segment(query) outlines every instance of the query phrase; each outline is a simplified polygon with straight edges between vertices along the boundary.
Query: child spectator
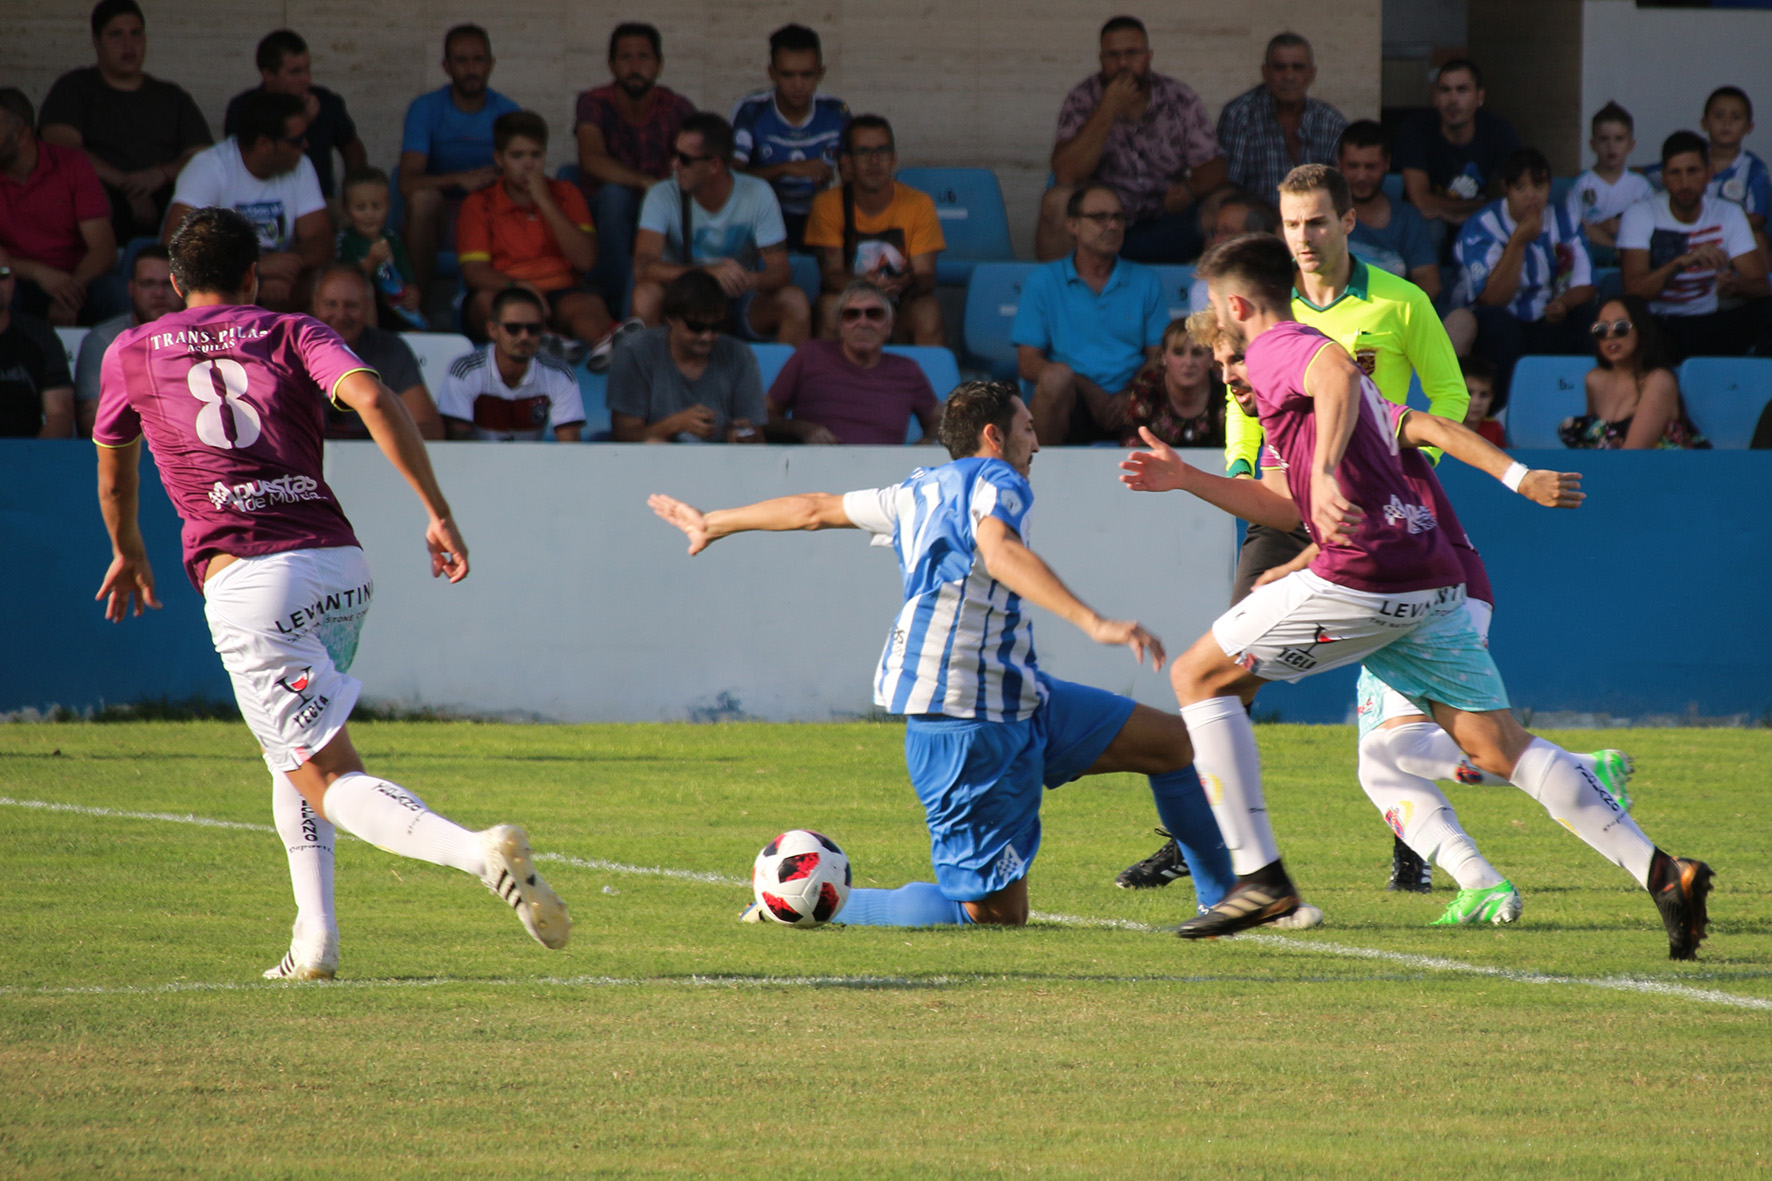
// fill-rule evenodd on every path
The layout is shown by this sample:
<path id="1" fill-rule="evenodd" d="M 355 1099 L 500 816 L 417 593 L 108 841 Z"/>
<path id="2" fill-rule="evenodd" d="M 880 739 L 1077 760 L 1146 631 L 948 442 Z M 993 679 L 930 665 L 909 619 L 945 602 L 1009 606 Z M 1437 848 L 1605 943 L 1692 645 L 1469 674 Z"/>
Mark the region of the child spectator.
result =
<path id="1" fill-rule="evenodd" d="M 1489 415 L 1494 402 L 1494 366 L 1487 359 L 1479 357 L 1465 357 L 1460 359 L 1460 366 L 1470 398 L 1463 425 L 1497 447 L 1506 447 L 1505 429 L 1501 423 Z"/>
<path id="2" fill-rule="evenodd" d="M 340 261 L 357 265 L 376 292 L 379 327 L 390 330 L 426 330 L 429 325 L 420 311 L 422 293 L 415 281 L 409 257 L 400 236 L 386 227 L 390 201 L 390 178 L 381 169 L 369 166 L 351 169 L 344 178 L 342 196 L 348 225 L 338 233 L 337 250 Z"/>
<path id="3" fill-rule="evenodd" d="M 1145 446 L 1139 428 L 1148 429 L 1156 438 L 1172 447 L 1199 447 L 1220 448 L 1224 447 L 1226 400 L 1214 379 L 1213 352 L 1191 339 L 1185 317 L 1174 320 L 1163 331 L 1159 366 L 1141 370 L 1128 390 L 1127 427 L 1120 440 L 1123 446 Z"/>
<path id="4" fill-rule="evenodd" d="M 1755 232 L 1764 230 L 1768 208 L 1772 203 L 1772 176 L 1763 160 L 1741 145 L 1754 128 L 1751 100 L 1743 90 L 1734 86 L 1723 86 L 1713 91 L 1706 101 L 1701 126 L 1710 143 L 1711 180 L 1708 193 L 1741 206 Z"/>
<path id="5" fill-rule="evenodd" d="M 1569 218 L 1583 225 L 1591 244 L 1603 248 L 1603 255 L 1596 252 L 1594 265 L 1614 265 L 1616 241 L 1621 215 L 1630 205 L 1652 195 L 1653 189 L 1645 177 L 1629 170 L 1625 164 L 1636 146 L 1633 116 L 1616 102 L 1609 102 L 1592 117 L 1590 146 L 1595 154 L 1595 165 L 1578 176 L 1567 197 Z"/>
<path id="6" fill-rule="evenodd" d="M 1707 448 L 1711 445 L 1698 434 L 1684 413 L 1675 375 L 1646 301 L 1632 294 L 1606 300 L 1592 329 L 1598 364 L 1586 377 L 1586 414 L 1564 420 L 1557 433 L 1566 446 L 1579 449 L 1654 449 Z"/>
<path id="7" fill-rule="evenodd" d="M 794 23 L 779 28 L 770 36 L 769 88 L 753 92 L 737 102 L 731 116 L 734 133 L 734 163 L 739 169 L 770 183 L 781 207 L 789 250 L 802 251 L 806 224 L 814 197 L 837 176 L 837 161 L 850 110 L 841 99 L 822 93 L 818 88 L 825 75 L 820 39 L 814 30 Z"/>

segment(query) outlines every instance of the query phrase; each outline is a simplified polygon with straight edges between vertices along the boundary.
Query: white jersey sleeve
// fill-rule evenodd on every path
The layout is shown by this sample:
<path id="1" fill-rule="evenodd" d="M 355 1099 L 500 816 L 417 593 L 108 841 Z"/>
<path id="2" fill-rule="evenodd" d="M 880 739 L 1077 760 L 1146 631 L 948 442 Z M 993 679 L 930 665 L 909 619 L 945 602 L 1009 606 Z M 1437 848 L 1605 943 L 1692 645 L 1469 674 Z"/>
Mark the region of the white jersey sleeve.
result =
<path id="1" fill-rule="evenodd" d="M 895 485 L 890 487 L 852 491 L 843 495 L 842 502 L 845 515 L 853 525 L 874 535 L 871 541 L 872 545 L 891 545 L 898 524 L 898 496 L 901 486 Z"/>

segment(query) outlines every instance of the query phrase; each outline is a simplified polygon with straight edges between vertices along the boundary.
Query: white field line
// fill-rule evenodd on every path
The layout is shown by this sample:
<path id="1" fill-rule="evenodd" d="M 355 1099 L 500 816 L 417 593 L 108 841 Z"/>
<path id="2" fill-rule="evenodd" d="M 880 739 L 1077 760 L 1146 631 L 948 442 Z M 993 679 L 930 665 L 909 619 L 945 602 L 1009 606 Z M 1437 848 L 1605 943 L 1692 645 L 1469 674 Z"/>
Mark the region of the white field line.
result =
<path id="1" fill-rule="evenodd" d="M 1251 932 L 1233 937 L 1239 943 L 1251 943 L 1286 952 L 1380 961 L 1420 971 L 1482 976 L 1520 984 L 1575 986 L 1654 995 L 1695 1002 L 1772 1012 L 1772 999 L 1740 995 L 1641 977 L 1573 977 L 1474 964 L 1452 959 Z M 734 986 L 769 985 L 829 987 L 928 986 L 995 979 L 989 976 L 949 977 L 690 977 L 686 984 Z M 274 833 L 273 826 L 215 819 L 188 814 L 132 811 L 0 797 L 0 805 L 108 818 L 180 823 L 205 827 Z M 421 988 L 459 983 L 489 985 L 556 985 L 576 987 L 632 986 L 674 982 L 579 975 L 575 977 L 474 980 L 444 977 L 407 980 L 333 982 L 330 987 L 375 988 Z M 108 986 L 45 988 L 0 987 L 0 995 L 97 995 L 251 990 L 292 986 L 286 982 L 176 982 L 153 986 Z M 635 866 L 613 861 L 537 852 L 534 859 L 607 872 L 656 876 L 730 886 L 749 885 L 747 879 L 711 872 Z M 1054 924 L 1164 933 L 1171 929 L 1124 920 L 1033 912 L 1030 918 Z"/>

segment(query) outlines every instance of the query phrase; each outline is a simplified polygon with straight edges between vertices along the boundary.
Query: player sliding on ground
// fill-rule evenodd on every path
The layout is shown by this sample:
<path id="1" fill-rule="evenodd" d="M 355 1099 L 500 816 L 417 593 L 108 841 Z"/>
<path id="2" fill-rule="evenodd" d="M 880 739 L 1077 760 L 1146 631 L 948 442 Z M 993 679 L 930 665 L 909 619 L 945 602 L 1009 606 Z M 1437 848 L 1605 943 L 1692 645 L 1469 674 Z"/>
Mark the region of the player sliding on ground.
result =
<path id="1" fill-rule="evenodd" d="M 889 636 L 875 679 L 875 704 L 906 717 L 905 754 L 911 781 L 926 811 L 936 883 L 915 882 L 893 890 L 855 889 L 834 921 L 860 925 L 1023 924 L 1028 916 L 1027 875 L 1042 840 L 1039 810 L 1044 790 L 1089 774 L 1128 772 L 1147 774 L 1159 817 L 1180 842 L 1202 907 L 1218 902 L 1231 884 L 1231 863 L 1194 769 L 1186 730 L 1179 719 L 1105 691 L 1051 678 L 1036 665 L 1029 604 L 1046 608 L 1103 645 L 1125 645 L 1141 664 L 1147 652 L 1158 669 L 1165 662 L 1162 645 L 1136 621 L 1106 619 L 1078 599 L 1025 541 L 1034 496 L 1026 478 L 1037 444 L 1030 413 L 1010 384 L 970 381 L 956 388 L 944 406 L 939 435 L 954 461 L 932 469 L 918 469 L 902 484 L 840 495 L 813 493 L 705 513 L 666 495 L 651 496 L 653 511 L 689 536 L 691 556 L 722 538 L 739 532 L 862 528 L 893 548 L 901 564 L 905 602 Z"/>
<path id="2" fill-rule="evenodd" d="M 171 240 L 171 275 L 188 308 L 122 334 L 105 353 L 94 440 L 99 446 L 99 496 L 114 555 L 98 594 L 112 622 L 160 605 L 137 521 L 140 441 L 144 433 L 183 525 L 183 557 L 241 709 L 273 776 L 273 815 L 286 847 L 298 911 L 289 952 L 266 978 L 326 979 L 337 972 L 338 938 L 333 895 L 334 825 L 390 852 L 466 871 L 510 904 L 530 934 L 548 948 L 564 948 L 572 926 L 566 907 L 534 870 L 524 832 L 506 825 L 474 833 L 433 812 L 404 787 L 367 774 L 345 727 L 362 685 L 347 674 L 374 588 L 363 553 L 321 470 L 324 398 L 356 411 L 390 462 L 412 486 L 430 518 L 424 534 L 434 575 L 458 582 L 469 574 L 467 552 L 434 476 L 422 440 L 403 404 L 330 328 L 307 316 L 273 314 L 255 306 L 259 244 L 255 227 L 234 210 L 209 208 L 192 213 Z"/>
<path id="3" fill-rule="evenodd" d="M 1691 959 L 1704 936 L 1711 870 L 1702 862 L 1671 857 L 1653 845 L 1592 774 L 1565 751 L 1526 732 L 1513 720 L 1499 674 L 1467 611 L 1464 568 L 1422 488 L 1435 477 L 1418 450 L 1399 447 L 1385 402 L 1343 348 L 1291 317 L 1292 261 L 1282 241 L 1267 235 L 1247 235 L 1216 246 L 1199 264 L 1225 344 L 1244 353 L 1245 375 L 1286 492 L 1250 481 L 1224 481 L 1215 489 L 1220 507 L 1277 524 L 1302 517 L 1320 551 L 1312 566 L 1260 588 L 1224 616 L 1172 668 L 1172 677 L 1202 770 L 1215 783 L 1215 808 L 1239 881 L 1219 904 L 1180 928 L 1186 938 L 1232 933 L 1296 908 L 1298 895 L 1282 864 L 1263 797 L 1257 748 L 1245 706 L 1267 680 L 1290 681 L 1357 661 L 1441 724 L 1478 766 L 1523 788 L 1558 821 L 1649 889 L 1667 928 L 1671 958 Z"/>

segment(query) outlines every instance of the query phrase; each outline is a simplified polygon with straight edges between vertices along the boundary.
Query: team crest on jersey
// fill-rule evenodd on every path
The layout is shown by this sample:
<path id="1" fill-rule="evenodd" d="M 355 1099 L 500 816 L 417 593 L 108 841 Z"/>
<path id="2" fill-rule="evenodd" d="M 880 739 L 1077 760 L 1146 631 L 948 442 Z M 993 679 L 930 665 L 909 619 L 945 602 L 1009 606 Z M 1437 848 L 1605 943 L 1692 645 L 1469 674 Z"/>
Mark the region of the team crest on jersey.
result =
<path id="1" fill-rule="evenodd" d="M 1357 347 L 1354 351 L 1354 359 L 1357 365 L 1366 376 L 1371 377 L 1375 373 L 1378 350 L 1374 347 Z"/>
<path id="2" fill-rule="evenodd" d="M 1597 199 L 1598 195 L 1597 190 L 1590 188 L 1584 188 L 1580 193 L 1582 203 L 1585 207 L 1592 208 L 1597 204 Z"/>
<path id="3" fill-rule="evenodd" d="M 1743 201 L 1746 195 L 1746 182 L 1744 177 L 1737 175 L 1724 182 L 1721 188 L 1721 196 L 1730 201 L 1739 203 Z"/>

